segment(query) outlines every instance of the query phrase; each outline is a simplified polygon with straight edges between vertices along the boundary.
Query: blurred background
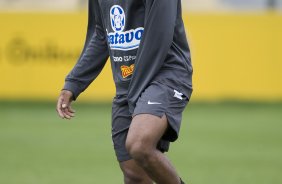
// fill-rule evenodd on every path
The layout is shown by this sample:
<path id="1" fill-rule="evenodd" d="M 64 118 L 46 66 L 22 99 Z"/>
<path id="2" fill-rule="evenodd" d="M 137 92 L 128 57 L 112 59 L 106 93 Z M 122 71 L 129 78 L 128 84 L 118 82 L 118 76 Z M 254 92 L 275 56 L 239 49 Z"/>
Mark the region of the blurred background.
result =
<path id="1" fill-rule="evenodd" d="M 282 40 L 282 0 L 183 0 L 183 16 L 192 53 L 192 60 L 194 68 L 194 93 L 184 114 L 179 141 L 171 145 L 171 150 L 168 155 L 184 179 L 196 184 L 275 184 L 282 183 L 281 175 L 282 169 Z M 76 62 L 84 44 L 87 22 L 87 0 L 51 0 L 47 1 L 23 0 L 0 0 L 0 182 L 4 184 L 19 184 L 104 183 L 115 184 L 122 183 L 122 176 L 115 158 L 110 136 L 111 130 L 111 102 L 115 92 L 109 61 L 97 80 L 82 94 L 74 105 L 78 114 L 72 121 L 63 121 L 58 118 L 55 111 L 56 100 L 64 83 L 64 78 Z"/>

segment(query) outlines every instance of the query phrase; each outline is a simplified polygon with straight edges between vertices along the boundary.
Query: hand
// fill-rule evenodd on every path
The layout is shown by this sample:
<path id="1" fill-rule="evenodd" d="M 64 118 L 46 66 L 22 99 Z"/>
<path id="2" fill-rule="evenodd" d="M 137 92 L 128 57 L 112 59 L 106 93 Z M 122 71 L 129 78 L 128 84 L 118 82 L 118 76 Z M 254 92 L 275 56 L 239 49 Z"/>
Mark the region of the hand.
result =
<path id="1" fill-rule="evenodd" d="M 73 93 L 70 91 L 66 90 L 62 90 L 60 95 L 58 99 L 57 106 L 56 110 L 57 110 L 58 115 L 63 119 L 69 119 L 69 120 L 75 116 L 75 111 L 71 108 L 71 104 L 73 100 Z"/>

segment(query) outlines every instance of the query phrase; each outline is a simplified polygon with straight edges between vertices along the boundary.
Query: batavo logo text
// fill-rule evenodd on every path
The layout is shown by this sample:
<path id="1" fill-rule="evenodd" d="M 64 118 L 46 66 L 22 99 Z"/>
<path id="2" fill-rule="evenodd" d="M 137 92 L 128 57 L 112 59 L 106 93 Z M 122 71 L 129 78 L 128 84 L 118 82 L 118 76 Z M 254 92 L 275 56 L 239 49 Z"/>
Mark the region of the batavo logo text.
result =
<path id="1" fill-rule="evenodd" d="M 106 29 L 108 36 L 108 41 L 109 45 L 112 50 L 130 50 L 137 49 L 139 46 L 144 30 L 144 28 L 142 27 L 125 31 L 124 30 L 126 24 L 126 20 L 125 13 L 122 7 L 118 5 L 114 5 L 110 10 L 111 27 L 114 32 L 110 32 Z"/>

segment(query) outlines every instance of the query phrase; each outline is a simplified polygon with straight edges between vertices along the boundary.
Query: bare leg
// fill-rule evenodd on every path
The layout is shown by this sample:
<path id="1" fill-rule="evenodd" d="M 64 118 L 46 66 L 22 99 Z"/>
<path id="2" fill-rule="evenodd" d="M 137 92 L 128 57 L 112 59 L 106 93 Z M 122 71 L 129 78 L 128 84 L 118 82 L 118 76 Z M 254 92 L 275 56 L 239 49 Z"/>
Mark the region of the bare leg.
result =
<path id="1" fill-rule="evenodd" d="M 180 179 L 176 171 L 170 162 L 163 153 L 156 149 L 157 144 L 167 129 L 168 123 L 165 115 L 161 118 L 148 114 L 141 114 L 134 117 L 129 130 L 126 142 L 126 146 L 129 153 L 139 166 L 144 169 L 146 173 L 150 176 L 152 180 L 159 184 L 180 184 Z"/>
<path id="2" fill-rule="evenodd" d="M 124 176 L 124 183 L 127 184 L 153 184 L 152 180 L 150 178 L 143 169 L 139 166 L 137 164 L 134 160 L 130 160 L 128 161 L 127 161 L 120 163 L 120 166 L 123 172 Z"/>

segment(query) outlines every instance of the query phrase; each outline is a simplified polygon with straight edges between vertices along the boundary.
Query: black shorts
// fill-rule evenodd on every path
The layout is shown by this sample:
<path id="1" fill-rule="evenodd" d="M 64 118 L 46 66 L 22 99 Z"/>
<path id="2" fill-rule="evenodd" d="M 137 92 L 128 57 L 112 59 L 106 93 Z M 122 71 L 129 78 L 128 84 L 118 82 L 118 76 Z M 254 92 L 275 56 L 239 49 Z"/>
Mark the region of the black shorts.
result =
<path id="1" fill-rule="evenodd" d="M 170 142 L 174 141 L 178 138 L 181 122 L 182 117 L 182 113 L 185 108 L 187 104 L 189 99 L 180 92 L 166 85 L 159 82 L 152 82 L 150 86 L 143 92 L 137 103 L 134 111 L 133 116 L 140 114 L 149 114 L 157 116 L 161 118 L 165 114 L 168 120 L 169 126 L 165 134 L 164 134 L 157 147 L 160 151 L 164 152 L 168 151 Z M 130 160 L 131 158 L 127 151 L 125 147 L 125 143 L 127 136 L 128 130 L 132 120 L 132 116 L 130 115 L 128 107 L 127 96 L 116 96 L 113 101 L 112 112 L 112 138 L 116 155 L 119 162 Z"/>

